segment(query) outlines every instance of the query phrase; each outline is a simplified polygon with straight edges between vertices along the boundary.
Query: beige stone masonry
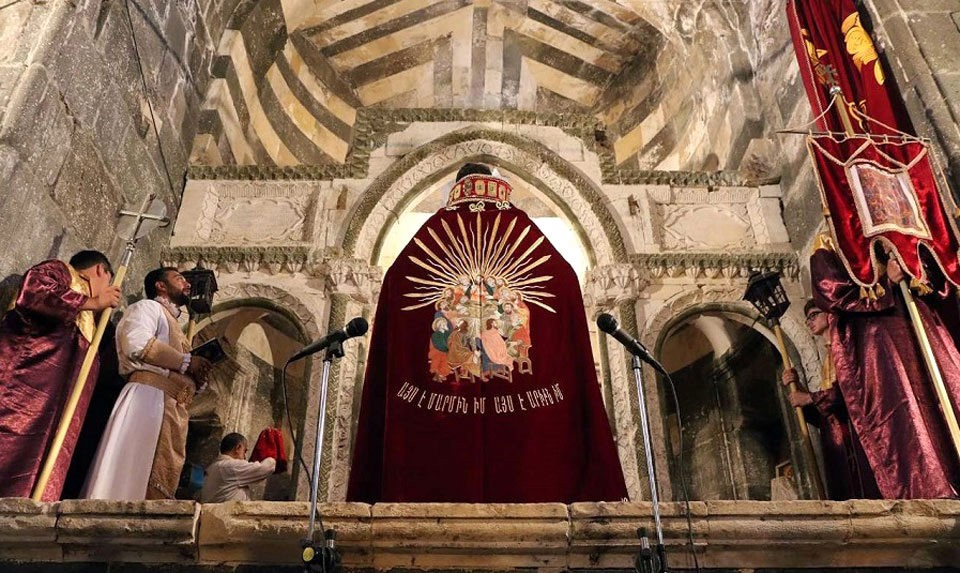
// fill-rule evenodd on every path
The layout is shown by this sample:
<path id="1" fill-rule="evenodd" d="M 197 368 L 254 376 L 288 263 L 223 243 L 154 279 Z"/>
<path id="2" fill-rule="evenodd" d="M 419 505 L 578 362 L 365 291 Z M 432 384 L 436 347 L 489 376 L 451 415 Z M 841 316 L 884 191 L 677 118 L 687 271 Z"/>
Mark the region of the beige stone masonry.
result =
<path id="1" fill-rule="evenodd" d="M 333 503 L 320 505 L 325 527 L 335 529 L 345 568 L 449 570 L 566 569 L 630 569 L 639 546 L 637 530 L 643 526 L 652 539 L 654 532 L 650 502 L 558 504 L 389 504 Z M 295 564 L 300 556 L 300 541 L 306 534 L 309 505 L 304 502 L 240 502 L 200 505 L 189 502 L 121 502 L 89 500 L 42 504 L 23 499 L 0 499 L 0 561 L 43 562 L 106 562 L 228 564 Z M 848 567 L 950 567 L 960 563 L 960 500 L 878 501 L 857 500 L 846 502 L 794 501 L 783 502 L 715 501 L 691 503 L 692 528 L 700 564 L 702 568 L 808 568 L 819 570 Z M 670 565 L 679 568 L 692 567 L 682 503 L 664 503 L 661 510 Z"/>
<path id="2" fill-rule="evenodd" d="M 41 561 L 45 560 L 62 561 L 60 547 L 55 544 L 58 503 L 42 504 L 23 498 L 0 498 L 0 560 L 8 560 Z"/>
<path id="3" fill-rule="evenodd" d="M 197 526 L 202 507 L 190 501 L 122 501 L 100 500 L 68 500 L 60 502 L 56 523 L 56 542 L 63 555 L 63 561 L 90 562 L 187 563 L 195 562 L 197 555 Z"/>

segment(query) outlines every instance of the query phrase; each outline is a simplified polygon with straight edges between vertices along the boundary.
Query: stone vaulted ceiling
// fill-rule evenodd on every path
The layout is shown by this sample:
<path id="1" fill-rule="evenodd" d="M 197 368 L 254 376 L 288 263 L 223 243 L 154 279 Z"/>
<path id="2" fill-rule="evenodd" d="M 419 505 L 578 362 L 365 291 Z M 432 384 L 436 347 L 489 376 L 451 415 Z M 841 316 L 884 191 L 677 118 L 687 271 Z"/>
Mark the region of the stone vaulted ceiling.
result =
<path id="1" fill-rule="evenodd" d="M 383 105 L 393 107 L 452 107 L 538 109 L 548 105 L 570 110 L 592 109 L 606 86 L 633 60 L 650 54 L 659 43 L 660 35 L 634 11 L 609 0 L 590 6 L 576 0 L 530 0 L 523 5 L 514 1 L 477 2 L 470 0 L 402 0 L 398 2 L 371 1 L 345 11 L 341 2 L 330 3 L 298 31 L 355 91 L 363 105 Z"/>
<path id="2" fill-rule="evenodd" d="M 515 110 L 541 114 L 572 113 L 595 117 L 608 131 L 617 163 L 649 168 L 677 168 L 684 158 L 669 158 L 678 146 L 689 148 L 705 137 L 708 121 L 691 104 L 690 94 L 704 78 L 695 71 L 709 62 L 709 55 L 690 48 L 683 29 L 697 27 L 699 14 L 682 7 L 701 3 L 665 0 L 260 0 L 241 3 L 221 41 L 200 129 L 191 158 L 194 164 L 318 165 L 345 162 L 354 139 L 358 113 L 365 108 Z M 701 108 L 714 107 L 708 93 L 691 100 Z M 702 158 L 703 153 L 691 153 L 687 159 Z"/>

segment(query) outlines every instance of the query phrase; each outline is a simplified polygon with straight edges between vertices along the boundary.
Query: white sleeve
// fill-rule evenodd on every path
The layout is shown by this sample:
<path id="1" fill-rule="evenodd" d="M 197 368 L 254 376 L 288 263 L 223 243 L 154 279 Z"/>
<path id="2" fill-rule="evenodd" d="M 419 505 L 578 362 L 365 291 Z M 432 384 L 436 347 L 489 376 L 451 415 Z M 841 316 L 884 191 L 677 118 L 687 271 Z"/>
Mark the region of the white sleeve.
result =
<path id="1" fill-rule="evenodd" d="M 142 301 L 129 307 L 118 324 L 116 338 L 119 353 L 133 360 L 138 361 L 142 360 L 142 354 L 149 341 L 157 337 L 158 322 L 162 317 L 162 309 L 151 301 Z"/>
<path id="2" fill-rule="evenodd" d="M 265 479 L 274 472 L 276 465 L 276 461 L 272 458 L 267 458 L 260 462 L 246 462 L 230 464 L 230 476 L 229 481 L 233 482 L 240 486 L 251 484 Z"/>

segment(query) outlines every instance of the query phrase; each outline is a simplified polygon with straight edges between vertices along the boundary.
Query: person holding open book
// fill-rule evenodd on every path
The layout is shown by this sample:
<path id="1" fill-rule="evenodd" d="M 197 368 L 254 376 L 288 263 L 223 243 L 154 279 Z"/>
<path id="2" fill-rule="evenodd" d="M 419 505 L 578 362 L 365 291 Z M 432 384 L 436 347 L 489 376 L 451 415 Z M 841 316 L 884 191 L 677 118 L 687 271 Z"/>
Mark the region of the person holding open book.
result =
<path id="1" fill-rule="evenodd" d="M 198 387 L 204 380 L 211 366 L 210 360 L 190 353 L 189 344 L 177 321 L 183 306 L 189 302 L 190 284 L 174 267 L 162 267 L 148 272 L 144 280 L 145 299 L 131 305 L 118 325 L 116 338 L 121 372 L 128 380 L 118 399 L 98 448 L 81 495 L 86 498 L 128 500 L 173 499 L 184 460 L 189 417 L 188 408 Z"/>

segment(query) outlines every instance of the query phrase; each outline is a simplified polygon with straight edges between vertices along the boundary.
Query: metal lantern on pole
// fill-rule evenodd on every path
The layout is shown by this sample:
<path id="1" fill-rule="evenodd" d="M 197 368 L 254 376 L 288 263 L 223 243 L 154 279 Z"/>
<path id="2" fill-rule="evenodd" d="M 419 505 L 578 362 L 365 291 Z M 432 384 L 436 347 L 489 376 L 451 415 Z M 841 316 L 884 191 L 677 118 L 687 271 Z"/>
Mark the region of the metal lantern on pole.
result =
<path id="1" fill-rule="evenodd" d="M 750 303 L 769 321 L 779 327 L 779 319 L 783 316 L 790 304 L 780 280 L 780 273 L 775 271 L 765 272 L 755 271 L 750 275 L 747 288 L 743 298 Z"/>
<path id="2" fill-rule="evenodd" d="M 750 302 L 769 323 L 776 336 L 783 364 L 785 369 L 793 368 L 786 346 L 779 319 L 784 315 L 790 304 L 783 286 L 780 280 L 781 274 L 776 271 L 762 272 L 757 270 L 752 272 L 748 280 L 748 285 L 743 297 L 746 301 Z M 816 460 L 809 432 L 802 408 L 796 406 L 795 411 L 807 456 L 816 468 Z M 823 485 L 820 480 L 820 474 L 818 470 L 812 480 L 820 500 L 825 498 Z M 788 390 L 792 393 L 798 391 L 797 383 L 791 383 Z"/>
<path id="3" fill-rule="evenodd" d="M 197 316 L 211 313 L 214 295 L 218 289 L 214 271 L 203 267 L 199 261 L 193 269 L 182 272 L 183 277 L 190 283 L 190 294 L 188 308 L 190 319 L 188 325 L 187 337 L 190 342 L 194 338 Z"/>

